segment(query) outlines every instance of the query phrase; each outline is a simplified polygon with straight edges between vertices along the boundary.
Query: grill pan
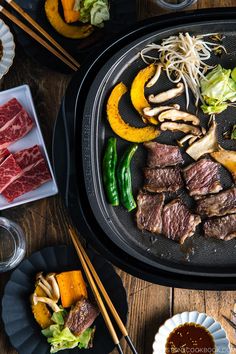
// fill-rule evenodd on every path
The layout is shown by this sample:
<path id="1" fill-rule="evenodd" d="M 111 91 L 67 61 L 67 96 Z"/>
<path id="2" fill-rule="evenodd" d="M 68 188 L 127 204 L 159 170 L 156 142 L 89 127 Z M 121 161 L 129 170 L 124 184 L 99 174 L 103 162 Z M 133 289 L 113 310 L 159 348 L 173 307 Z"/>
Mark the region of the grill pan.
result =
<path id="1" fill-rule="evenodd" d="M 110 92 L 115 83 L 123 80 L 129 86 L 135 74 L 141 68 L 145 66 L 139 58 L 137 54 L 144 45 L 153 41 L 157 41 L 174 33 L 189 31 L 193 33 L 200 33 L 219 32 L 226 35 L 225 44 L 229 52 L 234 52 L 236 47 L 234 38 L 236 34 L 234 30 L 236 22 L 235 10 L 215 10 L 209 14 L 208 10 L 176 16 L 172 27 L 167 27 L 167 17 L 149 20 L 140 25 L 137 29 L 131 29 L 129 33 L 120 37 L 109 46 L 86 68 L 71 82 L 64 100 L 55 130 L 54 143 L 54 162 L 59 185 L 72 215 L 82 233 L 92 239 L 97 248 L 115 263 L 131 273 L 151 281 L 169 285 L 193 288 L 234 289 L 236 244 L 234 240 L 227 242 L 206 240 L 201 235 L 201 230 L 185 244 L 183 248 L 171 241 L 161 236 L 154 237 L 149 233 L 141 233 L 136 227 L 133 213 L 128 213 L 122 208 L 112 208 L 106 202 L 101 179 L 101 161 L 105 142 L 108 136 L 114 135 L 109 127 L 105 117 L 105 103 Z M 142 168 L 145 164 L 145 152 L 141 146 L 132 164 L 134 190 L 135 195 L 142 184 Z M 58 136 L 67 142 L 64 158 L 60 159 L 60 165 L 64 164 L 68 173 L 65 179 L 60 172 L 63 166 L 58 167 Z M 225 130 L 234 122 L 227 117 L 233 116 L 233 112 L 229 108 L 226 113 L 217 118 L 222 120 L 220 127 Z M 215 62 L 219 62 L 225 67 L 234 67 L 233 56 L 229 55 L 221 59 L 215 58 Z M 173 144 L 178 135 L 167 134 L 157 140 L 161 142 Z M 232 183 L 229 174 L 222 169 L 222 181 L 224 188 L 229 187 Z M 118 149 L 119 155 L 129 143 L 118 140 Z M 126 114 L 134 116 L 134 112 L 127 110 L 125 102 L 121 110 Z M 162 78 L 162 89 L 168 88 L 169 83 Z M 139 120 L 136 114 L 133 123 L 137 124 Z M 60 136 L 64 124 L 64 137 Z M 222 144 L 226 148 L 234 147 Z M 223 132 L 219 131 L 219 138 Z M 180 102 L 182 107 L 185 102 Z"/>

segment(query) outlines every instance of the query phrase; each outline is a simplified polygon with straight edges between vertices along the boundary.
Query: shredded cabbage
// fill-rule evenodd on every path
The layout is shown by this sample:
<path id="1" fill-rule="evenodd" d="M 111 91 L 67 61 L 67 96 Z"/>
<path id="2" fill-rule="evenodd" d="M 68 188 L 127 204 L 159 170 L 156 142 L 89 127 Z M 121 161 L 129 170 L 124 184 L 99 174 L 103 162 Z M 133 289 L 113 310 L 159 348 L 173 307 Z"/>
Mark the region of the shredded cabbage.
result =
<path id="1" fill-rule="evenodd" d="M 204 113 L 212 114 L 213 113 L 220 113 L 228 108 L 229 102 L 236 102 L 236 82 L 230 77 L 231 73 L 231 69 L 225 69 L 220 65 L 218 65 L 206 75 L 206 77 L 201 79 L 200 83 L 201 89 L 201 93 L 204 99 L 204 103 L 201 107 Z"/>

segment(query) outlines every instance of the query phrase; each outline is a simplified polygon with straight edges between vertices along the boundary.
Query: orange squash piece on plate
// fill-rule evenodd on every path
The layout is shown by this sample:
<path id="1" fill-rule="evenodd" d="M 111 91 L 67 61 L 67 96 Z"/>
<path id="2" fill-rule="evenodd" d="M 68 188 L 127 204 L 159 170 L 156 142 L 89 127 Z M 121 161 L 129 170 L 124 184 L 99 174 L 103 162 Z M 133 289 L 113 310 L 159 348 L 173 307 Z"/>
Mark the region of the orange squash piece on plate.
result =
<path id="1" fill-rule="evenodd" d="M 56 277 L 60 291 L 61 301 L 63 307 L 66 308 L 70 307 L 83 297 L 88 298 L 86 284 L 83 278 L 82 272 L 80 270 L 76 270 L 74 271 L 63 272 L 57 275 L 56 276 Z"/>
<path id="2" fill-rule="evenodd" d="M 88 37 L 93 31 L 93 26 L 89 24 L 82 25 L 80 26 L 70 25 L 65 22 L 61 16 L 59 12 L 59 0 L 46 0 L 45 3 L 45 12 L 48 20 L 54 29 L 60 34 L 65 37 L 73 39 L 80 39 Z"/>
<path id="3" fill-rule="evenodd" d="M 150 64 L 150 65 L 139 71 L 132 82 L 130 94 L 132 103 L 134 107 L 140 115 L 145 123 L 147 123 L 147 119 L 151 123 L 156 125 L 157 123 L 156 119 L 153 119 L 153 117 L 144 117 L 143 109 L 147 107 L 151 107 L 145 96 L 145 85 L 149 79 L 151 79 L 154 75 L 156 71 L 156 65 L 154 64 Z"/>
<path id="4" fill-rule="evenodd" d="M 66 22 L 68 23 L 72 23 L 77 21 L 80 19 L 80 15 L 79 11 L 75 11 L 74 8 L 75 0 L 61 0 L 63 8 L 64 16 Z"/>
<path id="5" fill-rule="evenodd" d="M 107 104 L 107 118 L 113 131 L 119 136 L 125 140 L 132 142 L 139 143 L 149 141 L 154 139 L 160 135 L 160 131 L 156 127 L 150 126 L 146 126 L 142 128 L 135 127 L 130 125 L 124 121 L 119 112 L 119 104 L 122 97 L 127 91 L 127 87 L 121 82 L 115 86 L 112 91 L 109 97 Z"/>
<path id="6" fill-rule="evenodd" d="M 40 327 L 44 329 L 50 326 L 53 322 L 51 319 L 52 314 L 49 310 L 46 304 L 41 302 L 36 303 L 38 304 L 33 304 L 32 302 L 31 306 L 34 317 L 36 321 L 40 326 Z M 40 286 L 38 284 L 35 289 L 36 296 L 43 297 L 47 296 Z"/>

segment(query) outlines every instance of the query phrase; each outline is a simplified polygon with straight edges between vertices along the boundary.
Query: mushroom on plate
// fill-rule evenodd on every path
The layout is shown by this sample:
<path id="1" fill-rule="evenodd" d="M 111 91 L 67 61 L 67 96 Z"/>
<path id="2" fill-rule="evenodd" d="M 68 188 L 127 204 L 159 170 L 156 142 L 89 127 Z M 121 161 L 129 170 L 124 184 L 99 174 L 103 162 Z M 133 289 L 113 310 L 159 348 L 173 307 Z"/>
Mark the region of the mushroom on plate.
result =
<path id="1" fill-rule="evenodd" d="M 192 140 L 192 142 L 196 140 L 197 138 L 198 140 L 198 136 L 197 135 L 189 134 L 187 135 L 186 135 L 182 138 L 179 140 L 177 140 L 178 145 L 181 147 L 183 147 L 185 142 L 189 141 L 189 145 L 190 144 L 192 143 L 190 143 Z"/>
<path id="2" fill-rule="evenodd" d="M 165 120 L 178 121 L 183 120 L 181 121 L 187 122 L 191 122 L 191 124 L 196 125 L 196 126 L 200 124 L 200 119 L 196 116 L 187 112 L 182 111 L 174 109 L 170 109 L 159 114 L 158 119 L 160 122 L 164 122 Z"/>
<path id="3" fill-rule="evenodd" d="M 174 88 L 158 94 L 156 95 L 152 95 L 154 94 L 149 95 L 148 100 L 153 103 L 162 103 L 169 100 L 179 96 L 180 95 L 184 92 L 184 84 L 180 82 L 180 83 L 177 84 L 175 88 Z"/>
<path id="4" fill-rule="evenodd" d="M 166 106 L 162 106 L 151 108 L 152 107 L 147 107 L 143 109 L 143 114 L 144 112 L 145 116 L 152 117 L 159 115 L 161 112 L 176 109 L 174 110 L 178 110 L 180 109 L 180 105 L 176 104 L 172 104 L 174 105 Z"/>
<path id="5" fill-rule="evenodd" d="M 35 305 L 40 302 L 47 304 L 54 312 L 58 312 L 62 310 L 60 308 L 57 304 L 56 301 L 55 301 L 50 298 L 42 296 L 37 296 L 36 292 L 35 294 L 34 292 L 31 299 L 32 303 L 33 304 Z"/>
<path id="6" fill-rule="evenodd" d="M 165 122 L 160 125 L 160 129 L 163 131 L 169 130 L 172 131 L 181 131 L 185 133 L 192 133 L 192 134 L 197 136 L 201 134 L 201 133 L 200 129 L 194 126 L 186 124 L 181 123 L 169 122 Z"/>
<path id="7" fill-rule="evenodd" d="M 209 129 L 207 133 L 201 138 L 197 141 L 195 142 L 187 148 L 186 153 L 191 156 L 194 160 L 198 160 L 201 156 L 205 154 L 214 152 L 219 150 L 219 147 L 217 139 L 217 125 L 216 123 L 214 118 Z"/>
<path id="8" fill-rule="evenodd" d="M 150 88 L 150 87 L 154 86 L 154 85 L 158 80 L 160 76 L 162 68 L 163 68 L 163 64 L 161 63 L 157 63 L 156 66 L 156 71 L 154 75 L 147 84 L 146 87 Z"/>

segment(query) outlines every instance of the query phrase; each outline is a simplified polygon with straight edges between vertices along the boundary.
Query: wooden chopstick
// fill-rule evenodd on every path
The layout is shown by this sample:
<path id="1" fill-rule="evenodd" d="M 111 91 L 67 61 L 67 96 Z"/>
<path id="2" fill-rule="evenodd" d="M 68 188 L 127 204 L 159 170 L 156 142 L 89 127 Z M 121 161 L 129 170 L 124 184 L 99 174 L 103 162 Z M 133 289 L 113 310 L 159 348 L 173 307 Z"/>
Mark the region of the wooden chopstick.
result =
<path id="1" fill-rule="evenodd" d="M 36 29 L 50 42 L 68 59 L 77 67 L 78 67 L 79 69 L 80 65 L 63 47 L 60 44 L 56 42 L 56 40 L 49 35 L 33 18 L 29 15 L 16 3 L 12 0 L 5 0 L 8 4 L 24 18 Z"/>
<path id="2" fill-rule="evenodd" d="M 0 7 L 0 12 L 9 19 L 13 22 L 28 34 L 34 39 L 48 50 L 62 61 L 72 69 L 77 72 L 78 68 L 67 59 L 64 57 L 52 47 L 43 39 L 38 35 L 35 33 L 27 26 L 16 17 L 13 15 L 7 10 L 1 6 Z"/>
<path id="3" fill-rule="evenodd" d="M 91 288 L 104 320 L 114 342 L 120 354 L 124 354 L 122 350 L 116 333 L 112 323 L 106 309 L 94 280 L 85 260 L 82 253 L 80 248 L 77 243 L 77 237 L 75 236 L 73 231 L 69 227 L 69 232 L 75 248 L 76 250 L 86 275 L 88 281 Z"/>
<path id="4" fill-rule="evenodd" d="M 88 256 L 86 252 L 78 238 L 78 236 L 74 228 L 70 225 L 69 224 L 68 228 L 71 238 L 73 242 L 76 247 L 76 251 L 78 247 L 79 249 L 81 254 L 87 264 L 87 265 L 101 292 L 118 326 L 125 338 L 129 346 L 134 354 L 138 354 L 129 336 L 126 328 L 122 321 L 113 304 L 102 283 L 99 277 Z"/>

